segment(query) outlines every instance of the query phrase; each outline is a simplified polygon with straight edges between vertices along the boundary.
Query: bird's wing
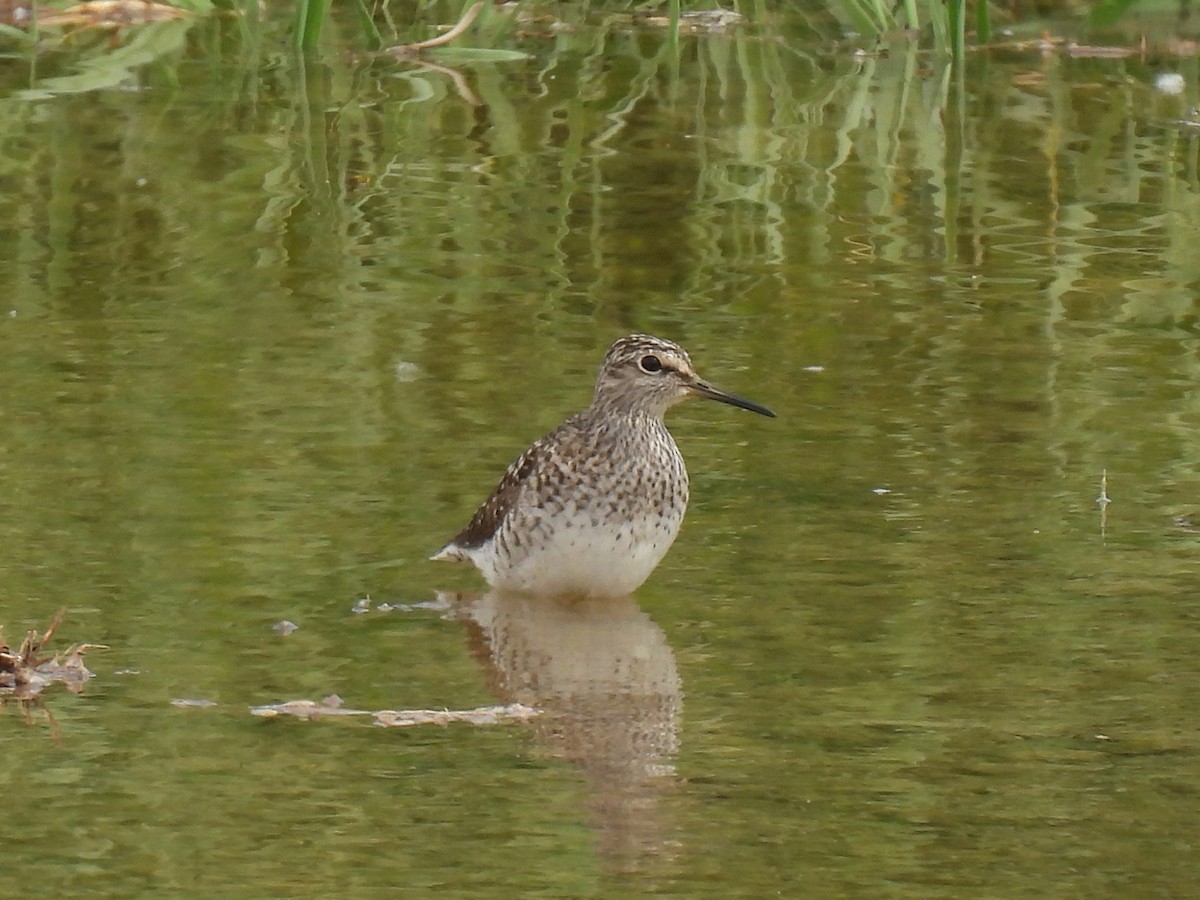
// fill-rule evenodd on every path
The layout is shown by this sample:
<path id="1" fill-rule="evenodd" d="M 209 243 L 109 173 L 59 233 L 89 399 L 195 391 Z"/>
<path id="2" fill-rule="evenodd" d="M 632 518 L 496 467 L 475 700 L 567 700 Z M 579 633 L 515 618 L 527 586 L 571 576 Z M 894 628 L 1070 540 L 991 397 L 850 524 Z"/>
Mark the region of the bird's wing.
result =
<path id="1" fill-rule="evenodd" d="M 478 548 L 493 536 L 507 515 L 519 501 L 524 488 L 532 486 L 530 482 L 539 472 L 544 473 L 555 467 L 556 431 L 531 446 L 508 467 L 494 491 L 478 509 L 467 526 L 453 538 L 448 546 L 464 549 Z"/>

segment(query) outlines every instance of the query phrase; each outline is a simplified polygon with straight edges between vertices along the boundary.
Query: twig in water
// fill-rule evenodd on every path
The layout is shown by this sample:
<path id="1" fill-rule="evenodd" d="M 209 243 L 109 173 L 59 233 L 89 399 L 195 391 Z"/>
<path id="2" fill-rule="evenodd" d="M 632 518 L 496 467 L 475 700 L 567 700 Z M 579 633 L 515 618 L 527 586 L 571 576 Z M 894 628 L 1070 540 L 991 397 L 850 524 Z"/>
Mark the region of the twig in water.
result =
<path id="1" fill-rule="evenodd" d="M 404 56 L 416 53 L 425 49 L 442 45 L 451 41 L 464 32 L 475 21 L 485 4 L 482 0 L 480 0 L 467 9 L 457 23 L 447 32 L 430 40 L 391 47 L 385 51 L 396 56 Z"/>
<path id="2" fill-rule="evenodd" d="M 1102 538 L 1106 535 L 1107 513 L 1107 508 L 1112 501 L 1107 494 L 1107 471 L 1103 468 L 1100 494 L 1096 499 L 1096 503 L 1100 507 L 1101 513 L 1101 532 Z"/>

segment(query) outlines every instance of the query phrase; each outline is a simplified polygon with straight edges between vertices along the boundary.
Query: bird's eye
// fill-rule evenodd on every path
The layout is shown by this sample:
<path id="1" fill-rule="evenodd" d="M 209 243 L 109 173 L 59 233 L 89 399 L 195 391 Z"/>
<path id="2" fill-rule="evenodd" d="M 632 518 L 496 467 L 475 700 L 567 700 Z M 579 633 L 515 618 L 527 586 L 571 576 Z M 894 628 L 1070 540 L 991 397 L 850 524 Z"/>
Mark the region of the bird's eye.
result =
<path id="1" fill-rule="evenodd" d="M 639 360 L 639 367 L 643 372 L 650 373 L 654 373 L 659 372 L 662 368 L 662 364 L 659 358 L 653 355 L 646 355 Z"/>

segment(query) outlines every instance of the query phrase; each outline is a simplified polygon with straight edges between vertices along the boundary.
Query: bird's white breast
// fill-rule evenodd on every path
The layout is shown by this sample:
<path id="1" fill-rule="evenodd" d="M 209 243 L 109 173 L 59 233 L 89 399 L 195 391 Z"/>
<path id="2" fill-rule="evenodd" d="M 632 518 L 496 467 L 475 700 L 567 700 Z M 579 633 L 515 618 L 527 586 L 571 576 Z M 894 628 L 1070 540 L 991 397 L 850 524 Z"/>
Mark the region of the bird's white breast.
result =
<path id="1" fill-rule="evenodd" d="M 659 517 L 620 522 L 598 521 L 585 511 L 563 510 L 552 512 L 540 510 L 530 512 L 531 519 L 540 517 L 536 549 L 529 553 L 497 553 L 496 540 L 490 541 L 471 555 L 489 584 L 505 590 L 544 594 L 574 594 L 584 596 L 618 596 L 630 593 L 643 583 L 662 559 L 676 538 L 682 521 L 682 510 Z M 525 527 L 529 528 L 530 520 L 525 518 Z"/>

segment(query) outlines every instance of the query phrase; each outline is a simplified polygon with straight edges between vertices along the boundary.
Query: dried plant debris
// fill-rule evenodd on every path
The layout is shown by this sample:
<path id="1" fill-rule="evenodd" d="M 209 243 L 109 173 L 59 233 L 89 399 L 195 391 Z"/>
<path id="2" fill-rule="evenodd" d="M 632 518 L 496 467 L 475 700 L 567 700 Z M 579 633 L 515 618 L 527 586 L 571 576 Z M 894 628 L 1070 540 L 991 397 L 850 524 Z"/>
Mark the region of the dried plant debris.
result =
<path id="1" fill-rule="evenodd" d="M 368 711 L 344 707 L 340 697 L 332 695 L 319 702 L 308 700 L 296 700 L 283 703 L 252 707 L 250 714 L 265 718 L 288 716 L 309 720 L 333 717 L 356 716 L 373 716 L 375 725 L 383 727 L 407 727 L 419 725 L 448 725 L 454 723 L 464 723 L 476 725 L 494 725 L 512 721 L 526 721 L 540 714 L 540 711 L 520 704 L 486 707 L 464 710 L 433 709 Z"/>
<path id="2" fill-rule="evenodd" d="M 383 51 L 400 58 L 410 57 L 422 51 L 449 43 L 468 29 L 486 5 L 484 2 L 477 2 L 465 10 L 458 22 L 442 35 L 425 41 L 390 47 Z"/>
<path id="3" fill-rule="evenodd" d="M 541 714 L 541 710 L 515 703 L 504 706 L 482 707 L 468 710 L 383 710 L 374 712 L 374 724 L 383 727 L 405 727 L 430 724 L 445 725 L 460 722 L 481 726 L 502 724 L 506 722 L 525 722 Z"/>
<path id="4" fill-rule="evenodd" d="M 61 11 L 43 13 L 38 16 L 37 24 L 41 27 L 119 28 L 184 17 L 190 14 L 186 11 L 178 8 L 144 0 L 89 0 Z"/>
<path id="5" fill-rule="evenodd" d="M 1186 532 L 1193 533 L 1200 533 L 1200 525 L 1196 524 L 1200 521 L 1200 515 L 1195 513 L 1177 515 L 1173 517 L 1173 524 L 1178 528 Z"/>
<path id="6" fill-rule="evenodd" d="M 439 599 L 429 601 L 423 601 L 411 603 L 380 603 L 374 607 L 374 611 L 382 613 L 395 612 L 411 612 L 421 610 L 427 610 L 442 611 L 448 608 L 446 603 Z M 351 608 L 350 612 L 358 616 L 372 611 L 372 600 L 370 595 L 357 600 Z"/>
<path id="7" fill-rule="evenodd" d="M 713 33 L 727 32 L 737 25 L 744 24 L 747 20 L 745 16 L 737 12 L 718 8 L 719 9 L 688 11 L 682 12 L 677 19 L 680 32 L 686 34 Z M 657 28 L 670 28 L 673 23 L 671 17 L 648 14 L 635 14 L 633 18 L 634 23 Z"/>
<path id="8" fill-rule="evenodd" d="M 58 612 L 46 630 L 39 635 L 37 630 L 29 631 L 18 649 L 11 648 L 0 630 L 0 698 L 30 699 L 37 696 L 47 686 L 56 682 L 64 684 L 69 691 L 80 693 L 84 685 L 94 674 L 84 666 L 83 657 L 88 649 L 106 649 L 104 645 L 92 644 L 77 644 L 61 654 L 46 655 L 44 651 L 65 615 L 65 608 Z"/>

